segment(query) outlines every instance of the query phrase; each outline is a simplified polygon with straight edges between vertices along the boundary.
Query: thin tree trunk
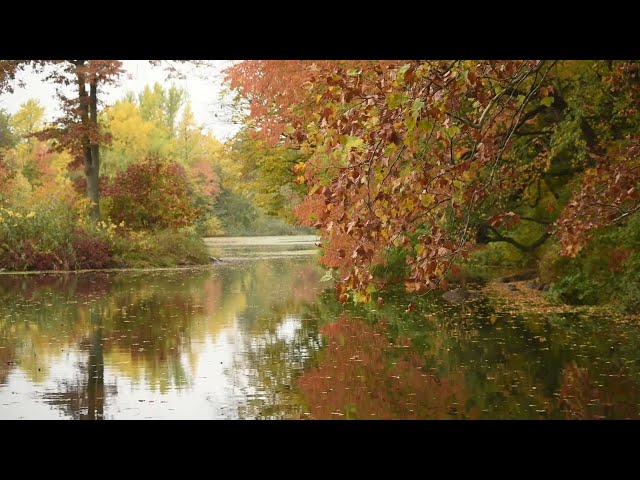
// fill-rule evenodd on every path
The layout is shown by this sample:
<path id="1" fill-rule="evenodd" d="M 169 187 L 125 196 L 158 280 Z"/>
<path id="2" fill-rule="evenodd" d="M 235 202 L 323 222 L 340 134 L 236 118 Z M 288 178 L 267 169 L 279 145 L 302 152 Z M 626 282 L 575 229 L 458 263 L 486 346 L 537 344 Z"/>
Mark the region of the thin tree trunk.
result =
<path id="1" fill-rule="evenodd" d="M 99 169 L 99 146 L 91 141 L 91 131 L 97 127 L 97 89 L 95 77 L 90 84 L 91 95 L 87 92 L 86 85 L 87 81 L 86 60 L 78 60 L 73 62 L 76 67 L 76 74 L 78 86 L 81 122 L 84 128 L 82 139 L 82 143 L 84 162 L 84 169 L 87 187 L 87 196 L 92 203 L 91 216 L 96 222 L 100 217 L 99 207 L 99 191 L 98 187 Z"/>
<path id="2" fill-rule="evenodd" d="M 87 194 L 93 205 L 92 212 L 92 218 L 97 221 L 100 217 L 99 200 L 99 170 L 100 166 L 99 157 L 99 143 L 92 142 L 90 145 L 91 169 L 87 177 Z M 90 121 L 92 125 L 92 131 L 97 133 L 98 129 L 97 110 L 97 80 L 94 76 L 90 84 Z"/>

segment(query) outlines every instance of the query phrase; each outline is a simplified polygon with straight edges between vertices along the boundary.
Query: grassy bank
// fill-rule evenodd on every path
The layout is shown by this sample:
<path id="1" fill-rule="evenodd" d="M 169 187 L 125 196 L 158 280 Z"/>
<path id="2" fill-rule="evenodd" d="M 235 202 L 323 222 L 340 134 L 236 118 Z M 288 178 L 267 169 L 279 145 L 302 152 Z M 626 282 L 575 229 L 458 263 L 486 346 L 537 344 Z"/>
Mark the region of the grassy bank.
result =
<path id="1" fill-rule="evenodd" d="M 68 271 L 94 269 L 171 267 L 208 264 L 209 260 L 206 246 L 193 228 L 133 231 L 128 229 L 124 223 L 116 224 L 108 220 L 95 223 L 90 221 L 83 215 L 82 206 L 73 206 L 60 202 L 47 202 L 30 211 L 15 209 L 0 208 L 0 269 L 7 271 Z"/>

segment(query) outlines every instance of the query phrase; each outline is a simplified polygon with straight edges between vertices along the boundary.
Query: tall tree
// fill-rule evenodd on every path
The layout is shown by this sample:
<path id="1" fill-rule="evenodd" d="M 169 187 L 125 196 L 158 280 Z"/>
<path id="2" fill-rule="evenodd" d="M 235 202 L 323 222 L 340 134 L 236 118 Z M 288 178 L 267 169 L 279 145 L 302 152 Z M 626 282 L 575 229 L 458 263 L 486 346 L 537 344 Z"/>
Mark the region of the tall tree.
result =
<path id="1" fill-rule="evenodd" d="M 122 72 L 122 62 L 118 60 L 57 60 L 47 61 L 41 60 L 29 61 L 22 60 L 18 61 L 0 61 L 0 89 L 12 90 L 16 72 L 30 64 L 37 72 L 44 73 L 47 66 L 45 80 L 55 83 L 57 87 L 57 94 L 62 106 L 63 116 L 54 121 L 53 126 L 40 133 L 41 138 L 56 139 L 59 149 L 67 149 L 77 158 L 77 162 L 84 167 L 87 195 L 92 204 L 91 216 L 95 219 L 99 219 L 99 188 L 98 183 L 100 167 L 100 145 L 107 142 L 108 138 L 100 132 L 98 121 L 98 96 L 100 88 L 107 84 L 114 83 Z M 63 87 L 71 87 L 71 93 Z"/>
<path id="2" fill-rule="evenodd" d="M 376 267 L 385 265 L 390 251 L 400 251 L 406 260 L 405 285 L 409 291 L 422 291 L 447 284 L 442 280 L 455 261 L 466 256 L 474 242 L 504 241 L 524 251 L 533 251 L 555 233 L 565 246 L 565 253 L 576 254 L 594 228 L 625 221 L 640 209 L 639 181 L 639 62 L 471 61 L 441 61 L 336 62 L 244 61 L 228 69 L 228 82 L 250 109 L 250 116 L 263 137 L 277 144 L 285 139 L 309 158 L 296 168 L 300 182 L 307 186 L 308 196 L 297 211 L 303 220 L 319 229 L 325 240 L 324 265 L 341 269 L 340 298 L 346 300 L 349 289 L 357 300 L 366 301 L 383 282 L 375 277 Z M 523 221 L 540 225 L 540 236 L 525 244 L 506 233 Z"/>
<path id="3" fill-rule="evenodd" d="M 13 147 L 17 142 L 17 137 L 13 128 L 11 124 L 11 115 L 4 110 L 0 109 L 0 149 Z"/>
<path id="4" fill-rule="evenodd" d="M 42 129 L 45 110 L 37 99 L 29 99 L 21 105 L 19 110 L 11 117 L 11 124 L 15 133 L 19 136 L 24 138 L 32 135 Z"/>

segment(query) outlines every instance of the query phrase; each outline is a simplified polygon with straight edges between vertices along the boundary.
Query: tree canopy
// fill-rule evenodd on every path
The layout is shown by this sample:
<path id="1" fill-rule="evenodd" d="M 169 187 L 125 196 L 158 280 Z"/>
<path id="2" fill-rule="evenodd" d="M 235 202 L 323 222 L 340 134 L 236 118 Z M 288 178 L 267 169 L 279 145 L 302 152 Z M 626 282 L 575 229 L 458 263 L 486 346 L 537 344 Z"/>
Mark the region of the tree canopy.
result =
<path id="1" fill-rule="evenodd" d="M 300 182 L 307 186 L 307 196 L 296 212 L 303 223 L 319 228 L 325 249 L 322 264 L 341 270 L 338 292 L 344 302 L 349 291 L 357 300 L 366 301 L 385 282 L 374 274 L 377 268 L 385 265 L 392 251 L 400 252 L 406 263 L 405 287 L 415 293 L 446 285 L 445 275 L 478 244 L 504 241 L 523 251 L 533 251 L 553 235 L 559 240 L 565 255 L 576 255 L 587 243 L 594 230 L 623 222 L 640 209 L 638 137 L 638 61 L 438 61 L 243 61 L 227 69 L 227 81 L 237 93 L 239 104 L 248 106 L 252 124 L 265 141 L 297 149 L 306 160 L 294 166 Z M 526 223 L 539 234 L 524 244 L 513 233 Z"/>

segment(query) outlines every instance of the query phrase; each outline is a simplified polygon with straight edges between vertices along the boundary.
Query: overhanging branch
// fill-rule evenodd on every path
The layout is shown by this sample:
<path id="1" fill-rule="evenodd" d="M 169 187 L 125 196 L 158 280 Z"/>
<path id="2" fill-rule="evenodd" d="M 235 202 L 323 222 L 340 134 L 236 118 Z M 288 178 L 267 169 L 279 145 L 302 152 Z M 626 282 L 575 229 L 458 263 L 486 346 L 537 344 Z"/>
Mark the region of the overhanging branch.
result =
<path id="1" fill-rule="evenodd" d="M 486 237 L 486 243 L 499 242 L 505 242 L 510 244 L 519 249 L 520 251 L 530 253 L 528 252 L 532 252 L 542 245 L 550 236 L 550 233 L 546 232 L 539 238 L 530 245 L 525 245 L 510 237 L 502 235 L 501 233 L 497 231 L 494 227 L 487 225 L 487 228 L 491 231 L 494 236 L 492 237 Z"/>

